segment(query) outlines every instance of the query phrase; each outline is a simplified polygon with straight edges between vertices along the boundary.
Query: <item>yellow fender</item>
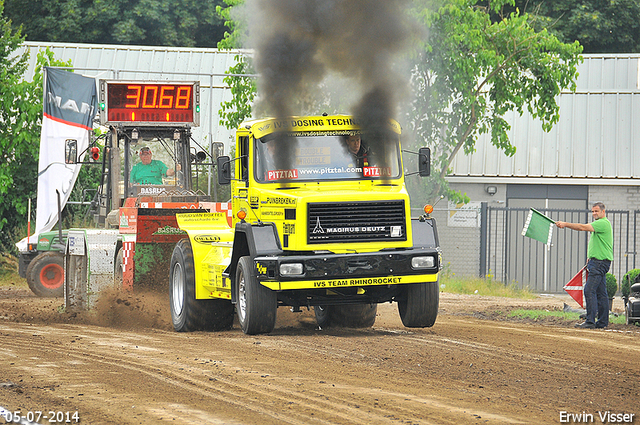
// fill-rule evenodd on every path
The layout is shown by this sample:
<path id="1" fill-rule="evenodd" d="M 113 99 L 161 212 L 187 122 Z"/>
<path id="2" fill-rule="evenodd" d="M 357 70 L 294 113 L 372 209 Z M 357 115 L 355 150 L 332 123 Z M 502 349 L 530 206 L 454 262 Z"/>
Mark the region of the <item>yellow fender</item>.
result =
<path id="1" fill-rule="evenodd" d="M 176 215 L 178 227 L 188 234 L 193 252 L 195 277 L 195 290 L 196 299 L 203 299 L 218 298 L 231 299 L 231 289 L 230 280 L 222 278 L 222 272 L 226 269 L 230 262 L 234 236 L 234 231 L 229 225 L 226 212 L 214 212 L 210 213 L 185 213 Z"/>

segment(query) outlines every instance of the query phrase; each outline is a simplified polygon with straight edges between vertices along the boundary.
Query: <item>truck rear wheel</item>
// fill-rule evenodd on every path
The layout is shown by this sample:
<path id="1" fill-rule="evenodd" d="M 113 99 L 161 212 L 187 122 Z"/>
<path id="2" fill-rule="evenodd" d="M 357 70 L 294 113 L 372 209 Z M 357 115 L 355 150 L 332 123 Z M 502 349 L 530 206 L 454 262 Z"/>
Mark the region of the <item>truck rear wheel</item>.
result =
<path id="1" fill-rule="evenodd" d="M 123 248 L 120 248 L 116 256 L 114 267 L 114 283 L 117 288 L 122 288 L 123 280 L 123 272 L 124 268 L 123 259 Z"/>
<path id="2" fill-rule="evenodd" d="M 26 271 L 26 279 L 29 287 L 35 295 L 42 297 L 62 297 L 64 294 L 64 257 L 61 252 L 47 251 L 40 254 L 31 261 Z"/>
<path id="3" fill-rule="evenodd" d="M 231 328 L 233 321 L 233 306 L 230 300 L 218 299 L 195 299 L 195 277 L 193 253 L 189 239 L 182 239 L 176 244 L 171 258 L 169 282 L 170 288 L 170 305 L 172 322 L 175 330 L 179 332 L 187 332 L 200 330 L 217 331 Z"/>
<path id="4" fill-rule="evenodd" d="M 417 284 L 410 284 L 405 287 L 401 298 L 398 302 L 398 308 L 400 316 L 405 327 L 430 327 L 434 325 L 437 316 L 439 303 L 439 285 L 437 281 Z"/>
<path id="5" fill-rule="evenodd" d="M 320 327 L 327 327 L 332 326 L 358 328 L 363 328 L 372 327 L 375 323 L 377 311 L 377 304 L 349 304 L 346 305 L 315 306 L 314 310 L 317 322 Z"/>
<path id="6" fill-rule="evenodd" d="M 270 332 L 274 330 L 277 310 L 277 297 L 275 292 L 259 283 L 256 278 L 252 262 L 249 256 L 244 256 L 239 259 L 235 279 L 236 298 L 237 302 L 236 308 L 238 315 L 239 322 L 243 332 L 250 335 Z"/>

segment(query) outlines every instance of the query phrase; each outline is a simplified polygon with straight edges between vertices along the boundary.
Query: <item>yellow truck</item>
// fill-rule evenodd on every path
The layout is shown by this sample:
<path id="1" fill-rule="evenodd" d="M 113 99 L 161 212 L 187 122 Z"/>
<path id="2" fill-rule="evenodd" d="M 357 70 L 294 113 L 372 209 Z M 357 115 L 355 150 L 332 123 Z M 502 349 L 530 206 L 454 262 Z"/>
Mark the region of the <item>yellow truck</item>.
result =
<path id="1" fill-rule="evenodd" d="M 403 324 L 408 327 L 430 327 L 436 322 L 439 300 L 438 278 L 442 263 L 435 220 L 428 213 L 412 218 L 409 198 L 405 185 L 400 140 L 400 126 L 395 120 L 383 125 L 385 131 L 367 132 L 353 116 L 325 116 L 268 119 L 245 122 L 236 131 L 236 157 L 220 156 L 216 164 L 219 184 L 231 184 L 232 198 L 226 212 L 177 214 L 178 225 L 188 236 L 177 243 L 170 262 L 170 300 L 172 321 L 176 331 L 219 330 L 232 327 L 235 306 L 241 328 L 247 334 L 269 333 L 274 329 L 278 306 L 290 306 L 294 312 L 313 307 L 319 326 L 369 327 L 374 324 L 379 303 L 396 301 Z M 419 148 L 416 174 L 429 175 L 429 148 Z"/>

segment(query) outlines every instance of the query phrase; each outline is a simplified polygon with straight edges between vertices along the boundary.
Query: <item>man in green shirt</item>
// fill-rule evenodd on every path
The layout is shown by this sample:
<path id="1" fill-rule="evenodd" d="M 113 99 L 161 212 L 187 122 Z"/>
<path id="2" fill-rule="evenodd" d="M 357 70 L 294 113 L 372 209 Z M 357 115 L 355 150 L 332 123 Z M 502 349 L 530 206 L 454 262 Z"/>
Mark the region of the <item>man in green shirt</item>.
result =
<path id="1" fill-rule="evenodd" d="M 586 306 L 586 319 L 584 323 L 575 326 L 590 329 L 607 327 L 609 323 L 609 304 L 606 287 L 606 275 L 613 259 L 613 235 L 611 223 L 606 217 L 604 203 L 596 202 L 591 209 L 594 220 L 591 224 L 569 223 L 560 221 L 556 222 L 557 227 L 583 231 L 593 232 L 588 244 L 587 257 L 587 265 L 588 277 L 583 289 Z"/>
<path id="2" fill-rule="evenodd" d="M 162 161 L 152 159 L 152 153 L 149 147 L 143 147 L 139 153 L 141 162 L 135 165 L 132 169 L 130 175 L 130 179 L 133 183 L 142 184 L 152 184 L 159 185 L 163 184 L 162 177 L 165 176 L 173 176 L 175 173 L 173 169 L 169 169 Z"/>

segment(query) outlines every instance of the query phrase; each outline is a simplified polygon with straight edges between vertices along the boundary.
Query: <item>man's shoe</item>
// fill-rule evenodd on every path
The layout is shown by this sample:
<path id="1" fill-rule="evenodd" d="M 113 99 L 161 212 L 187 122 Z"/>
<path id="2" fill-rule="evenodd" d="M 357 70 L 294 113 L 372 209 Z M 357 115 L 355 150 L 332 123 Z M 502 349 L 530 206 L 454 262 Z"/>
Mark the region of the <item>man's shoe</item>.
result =
<path id="1" fill-rule="evenodd" d="M 602 329 L 607 327 L 609 325 L 605 325 L 596 323 L 595 328 Z"/>
<path id="2" fill-rule="evenodd" d="M 576 328 L 591 329 L 595 329 L 595 324 L 587 322 L 583 322 L 583 323 L 575 325 Z"/>

